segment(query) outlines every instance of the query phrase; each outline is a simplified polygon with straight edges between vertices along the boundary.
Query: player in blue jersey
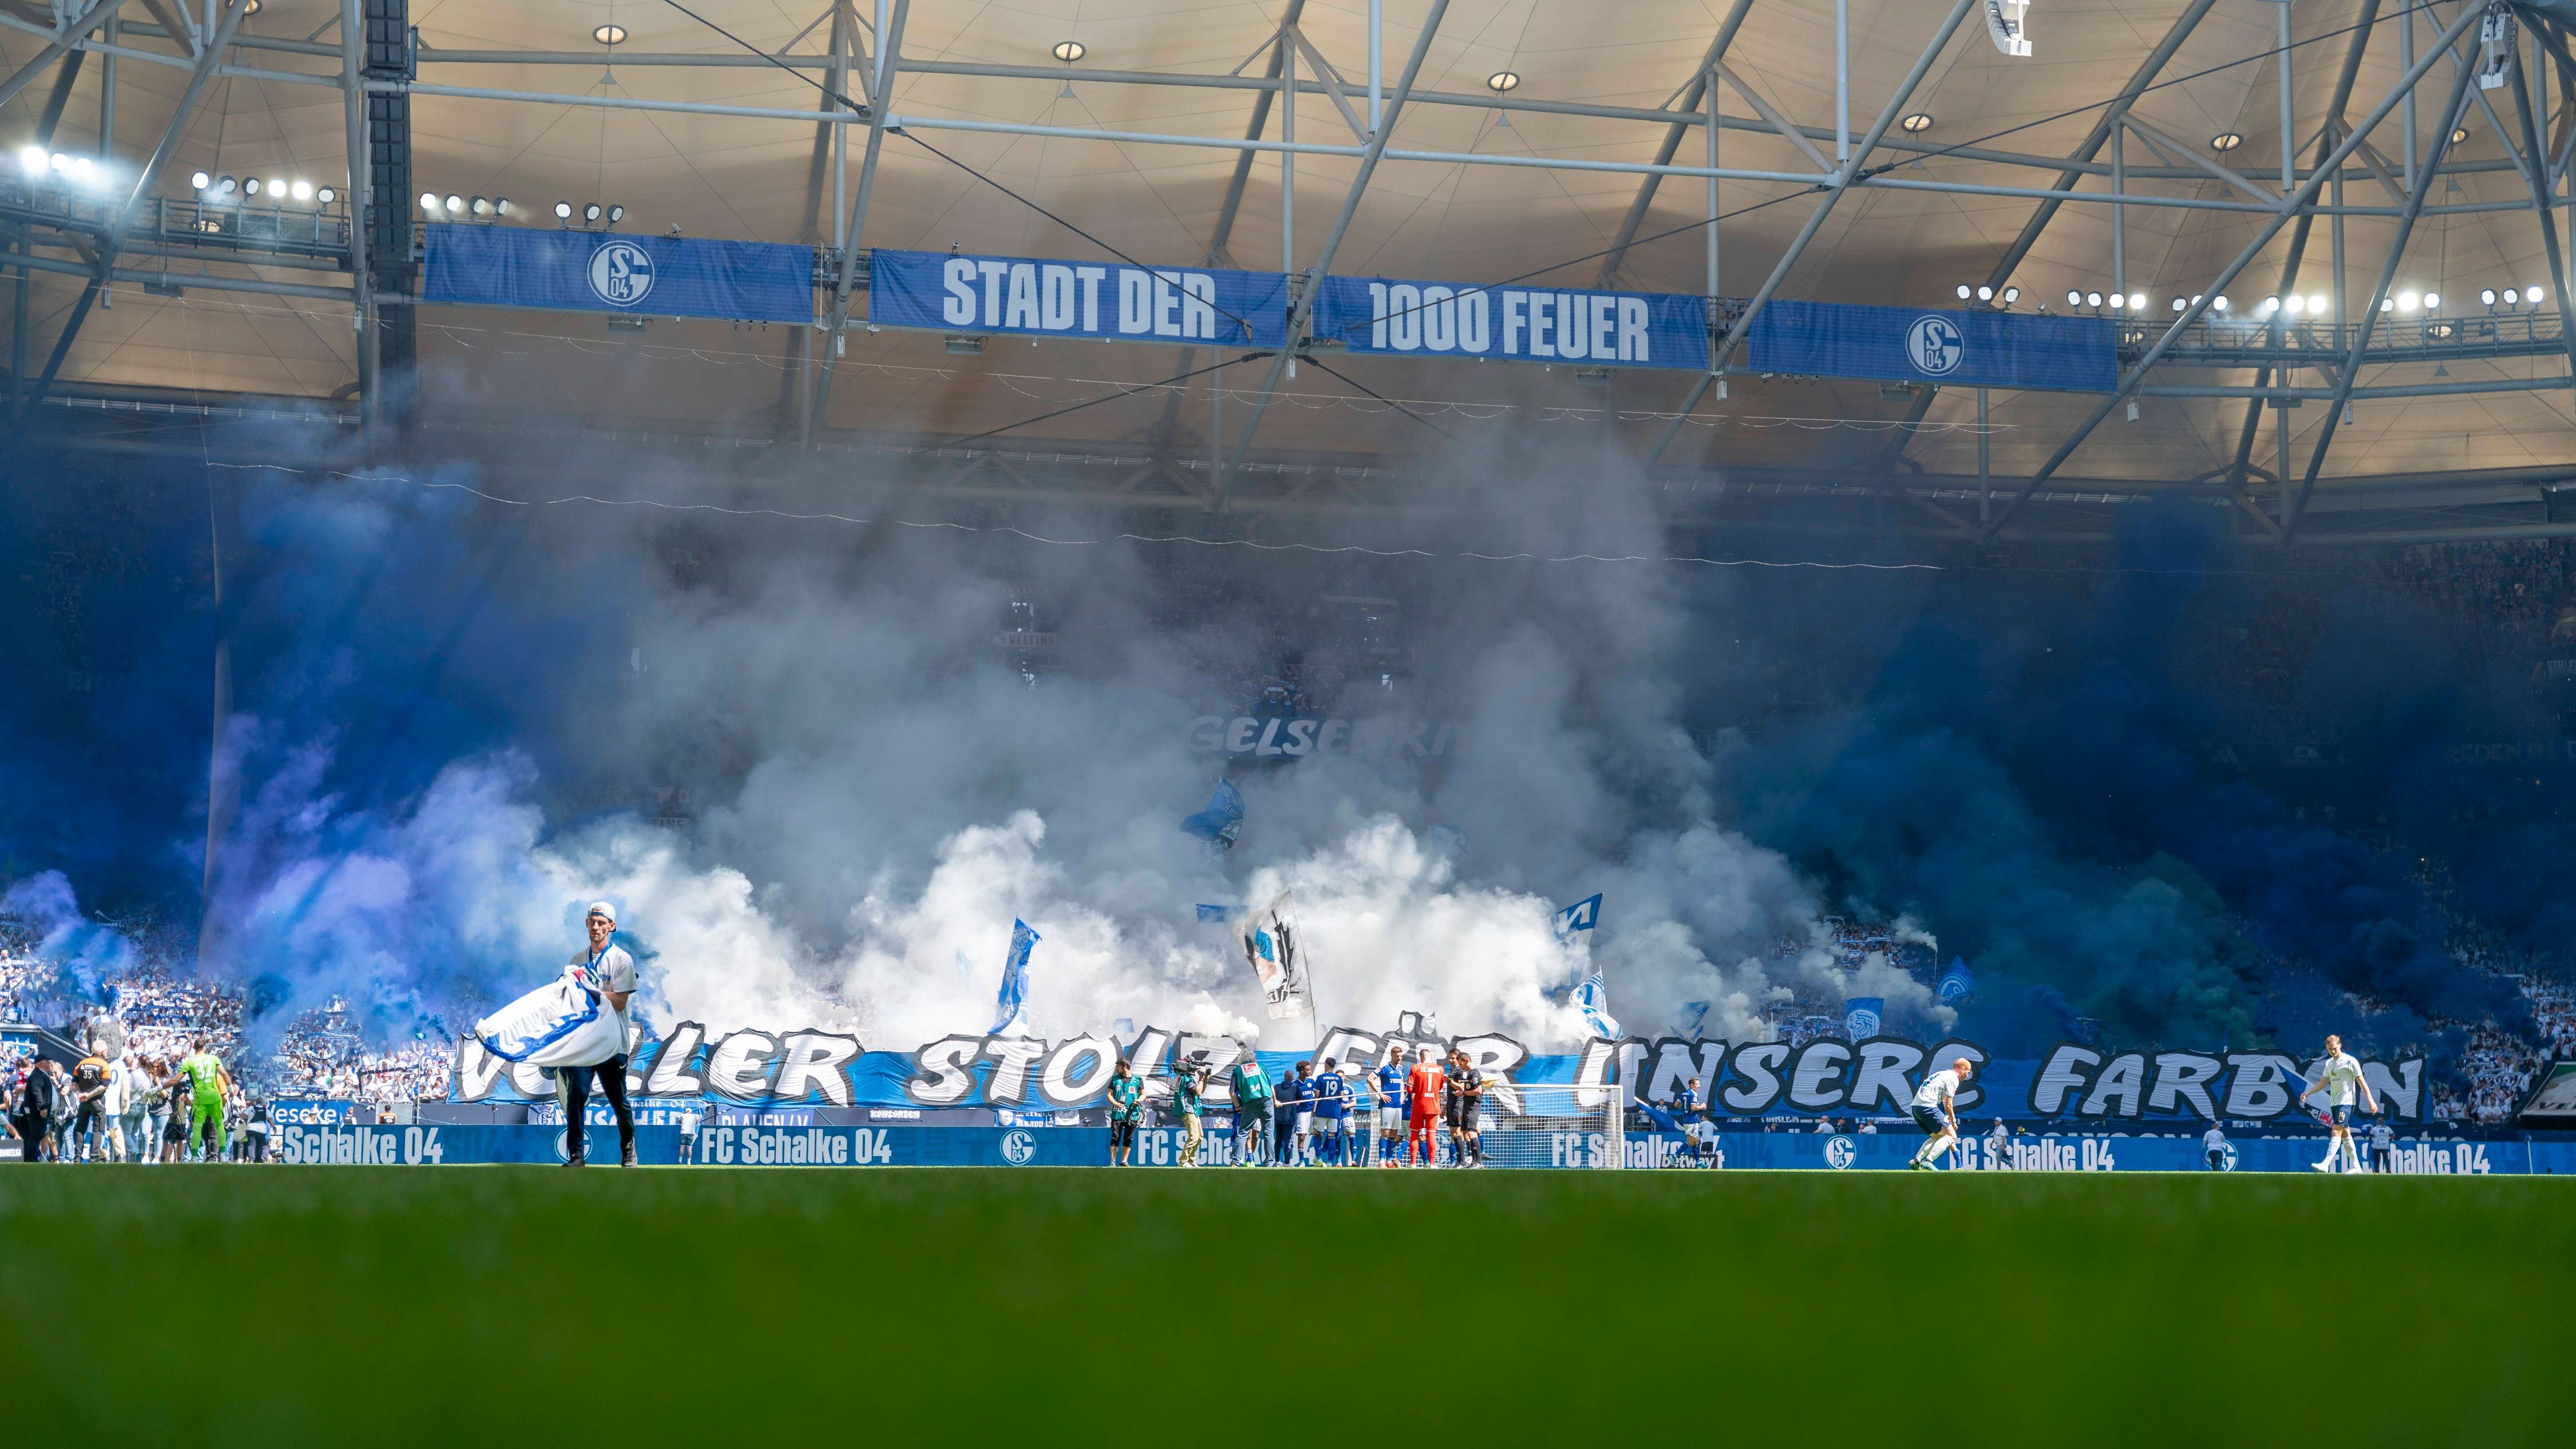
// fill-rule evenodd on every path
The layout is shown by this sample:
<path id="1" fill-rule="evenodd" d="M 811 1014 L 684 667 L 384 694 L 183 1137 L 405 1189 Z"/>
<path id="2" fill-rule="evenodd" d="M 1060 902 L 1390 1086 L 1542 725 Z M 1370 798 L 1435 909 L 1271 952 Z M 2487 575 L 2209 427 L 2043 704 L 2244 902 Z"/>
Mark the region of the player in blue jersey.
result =
<path id="1" fill-rule="evenodd" d="M 1380 1167 L 1391 1168 L 1398 1166 L 1402 1155 L 1405 1130 L 1405 1093 L 1407 1070 L 1401 1048 L 1396 1048 L 1374 1075 L 1376 1086 L 1376 1119 Z"/>
<path id="2" fill-rule="evenodd" d="M 1338 1070 L 1336 1059 L 1326 1058 L 1312 1080 L 1315 1126 L 1319 1159 L 1339 1165 L 1344 1159 L 1345 1136 L 1342 1130 L 1351 1105 L 1349 1082 Z"/>

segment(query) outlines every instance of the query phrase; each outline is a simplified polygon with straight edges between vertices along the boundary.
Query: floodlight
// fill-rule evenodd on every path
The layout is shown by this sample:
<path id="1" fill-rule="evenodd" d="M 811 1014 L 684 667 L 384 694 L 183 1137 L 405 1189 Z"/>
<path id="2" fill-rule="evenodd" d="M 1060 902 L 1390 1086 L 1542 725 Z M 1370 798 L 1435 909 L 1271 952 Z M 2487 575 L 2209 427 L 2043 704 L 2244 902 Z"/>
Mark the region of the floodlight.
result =
<path id="1" fill-rule="evenodd" d="M 2428 312 L 2438 310 L 2440 299 L 2437 293 L 2428 291 L 2424 294 L 2423 301 L 2424 307 Z"/>
<path id="2" fill-rule="evenodd" d="M 469 204 L 470 213 L 478 218 L 491 214 L 492 208 L 490 201 L 481 195 L 476 195 L 471 200 Z"/>
<path id="3" fill-rule="evenodd" d="M 2279 304 L 2289 315 L 2294 316 L 2300 315 L 2305 309 L 2305 299 L 2296 294 L 2292 294 Z"/>
<path id="4" fill-rule="evenodd" d="M 553 214 L 559 219 L 568 220 L 572 214 L 572 207 L 568 201 L 558 200 L 553 206 Z"/>
<path id="5" fill-rule="evenodd" d="M 337 198 L 337 193 L 333 188 L 323 187 L 317 190 L 315 194 L 316 200 L 326 206 L 332 204 Z"/>
<path id="6" fill-rule="evenodd" d="M 2396 300 L 2400 310 L 2408 312 L 2414 311 L 2418 305 L 2420 300 L 2418 294 L 2411 291 L 2399 294 Z"/>
<path id="7" fill-rule="evenodd" d="M 2536 284 L 2524 288 L 2527 302 L 2537 305 L 2545 300 L 2545 294 L 2542 287 Z"/>
<path id="8" fill-rule="evenodd" d="M 299 179 L 292 183 L 290 193 L 294 199 L 301 201 L 311 199 L 313 192 L 313 186 L 307 181 Z"/>
<path id="9" fill-rule="evenodd" d="M 220 196 L 229 196 L 235 193 L 239 188 L 239 183 L 232 176 L 226 175 L 218 178 L 213 189 Z"/>
<path id="10" fill-rule="evenodd" d="M 190 180 L 192 189 L 201 192 L 206 190 L 211 185 L 212 179 L 208 173 L 201 170 L 192 173 Z"/>
<path id="11" fill-rule="evenodd" d="M 1976 288 L 1976 299 L 1982 302 L 1990 302 L 1994 294 L 1991 286 L 1981 285 Z"/>
<path id="12" fill-rule="evenodd" d="M 434 214 L 439 210 L 439 197 L 434 193 L 424 192 L 419 199 L 419 203 L 423 211 Z"/>
<path id="13" fill-rule="evenodd" d="M 2282 304 L 2280 299 L 2275 296 L 2267 296 L 2258 306 L 2258 315 L 2266 315 L 2280 308 Z M 2293 303 L 2297 300 L 2294 296 Z"/>
<path id="14" fill-rule="evenodd" d="M 628 38 L 628 33 L 624 27 L 613 24 L 603 24 L 593 29 L 592 36 L 595 42 L 610 46 L 622 43 Z"/>
<path id="15" fill-rule="evenodd" d="M 2307 300 L 2308 304 L 2308 311 L 2313 315 L 2323 315 L 2328 309 L 2328 300 L 2325 294 L 2310 294 Z"/>
<path id="16" fill-rule="evenodd" d="M 457 194 L 451 194 L 446 197 L 444 205 L 447 212 L 451 214 L 461 214 L 465 208 L 465 199 Z"/>
<path id="17" fill-rule="evenodd" d="M 40 146 L 28 145 L 20 149 L 18 156 L 22 170 L 32 175 L 40 175 L 47 169 L 48 161 L 47 154 Z"/>
<path id="18" fill-rule="evenodd" d="M 1934 117 L 1927 113 L 1918 112 L 1907 115 L 1900 120 L 1900 128 L 1908 134 L 1920 134 L 1929 130 L 1934 123 Z"/>
<path id="19" fill-rule="evenodd" d="M 2126 298 L 2121 294 L 2115 292 L 2108 295 L 2108 306 L 2115 311 L 2124 310 L 2126 303 Z"/>
<path id="20" fill-rule="evenodd" d="M 1087 48 L 1081 41 L 1068 39 L 1057 43 L 1052 50 L 1052 54 L 1060 61 L 1069 65 L 1079 61 L 1087 54 Z"/>
<path id="21" fill-rule="evenodd" d="M 2008 305 L 2017 302 L 2020 292 L 2017 286 L 2007 286 L 2003 293 L 2003 300 Z"/>
<path id="22" fill-rule="evenodd" d="M 283 199 L 289 191 L 288 183 L 281 178 L 271 178 L 266 184 L 268 193 L 273 197 Z"/>
<path id="23" fill-rule="evenodd" d="M 2096 292 L 2088 292 L 2085 297 L 2085 304 L 2092 307 L 2100 307 L 2104 302 L 2103 294 Z"/>
<path id="24" fill-rule="evenodd" d="M 582 212 L 583 218 L 586 222 L 597 222 L 602 214 L 602 208 L 599 203 L 593 202 L 585 205 Z"/>
<path id="25" fill-rule="evenodd" d="M 1497 93 L 1503 93 L 1516 89 L 1521 82 L 1521 78 L 1516 72 L 1504 70 L 1491 74 L 1485 81 L 1488 88 Z"/>
<path id="26" fill-rule="evenodd" d="M 2228 310 L 2230 304 L 2228 299 L 2223 293 L 2212 299 L 2212 309 L 2223 313 Z"/>
<path id="27" fill-rule="evenodd" d="M 2081 291 L 2071 290 L 2065 295 L 2067 303 L 2070 307 L 2082 305 L 2082 295 Z"/>
<path id="28" fill-rule="evenodd" d="M 2384 314 L 2393 310 L 2395 304 L 2393 299 L 2383 296 L 2380 300 L 2379 310 Z"/>
<path id="29" fill-rule="evenodd" d="M 2238 149 L 2244 142 L 2244 138 L 2241 134 L 2233 132 L 2222 132 L 2212 137 L 2210 144 L 2213 150 L 2224 153 Z"/>
<path id="30" fill-rule="evenodd" d="M 244 194 L 257 197 L 261 192 L 264 184 L 258 177 L 245 178 L 243 185 Z"/>
<path id="31" fill-rule="evenodd" d="M 2495 305 L 2498 299 L 2495 291 L 2491 287 L 2480 291 L 2480 300 L 2482 304 L 2491 307 Z M 2515 294 L 2509 291 L 2505 295 L 2507 305 L 2511 305 Z"/>
<path id="32" fill-rule="evenodd" d="M 56 172 L 68 172 L 71 166 L 71 158 L 67 153 L 53 152 L 49 159 L 50 168 Z"/>
<path id="33" fill-rule="evenodd" d="M 1962 283 L 1956 286 L 1955 293 L 1959 300 L 1968 300 L 1972 295 L 1972 288 L 1967 284 Z"/>
<path id="34" fill-rule="evenodd" d="M 2142 293 L 2132 293 L 2129 299 L 2129 306 L 2131 310 L 2143 310 L 2146 305 L 2146 295 Z"/>
<path id="35" fill-rule="evenodd" d="M 495 198 L 494 207 L 496 215 L 506 217 L 511 214 L 511 204 L 506 197 Z"/>
<path id="36" fill-rule="evenodd" d="M 612 204 L 607 208 L 606 219 L 609 223 L 614 224 L 622 220 L 626 209 L 620 204 Z"/>
<path id="37" fill-rule="evenodd" d="M 2188 304 L 2184 298 L 2177 296 L 2171 302 L 2172 310 L 2177 313 L 2185 311 Z"/>
<path id="38" fill-rule="evenodd" d="M 2469 133 L 2465 127 L 2458 127 L 2453 130 L 2450 136 L 2450 144 L 2455 146 L 2464 143 L 2467 139 Z"/>

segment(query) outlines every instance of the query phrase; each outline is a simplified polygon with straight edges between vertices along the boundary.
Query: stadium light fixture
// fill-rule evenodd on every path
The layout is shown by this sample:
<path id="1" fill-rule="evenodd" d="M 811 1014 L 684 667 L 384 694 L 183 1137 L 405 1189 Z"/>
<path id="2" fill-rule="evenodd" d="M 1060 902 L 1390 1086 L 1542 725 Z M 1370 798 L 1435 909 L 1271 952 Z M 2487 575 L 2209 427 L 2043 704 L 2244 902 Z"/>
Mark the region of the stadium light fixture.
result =
<path id="1" fill-rule="evenodd" d="M 48 168 L 48 158 L 46 152 L 40 147 L 33 145 L 21 147 L 18 156 L 22 170 L 31 175 L 40 175 Z"/>
<path id="2" fill-rule="evenodd" d="M 281 178 L 270 178 L 266 184 L 267 192 L 273 199 L 281 201 L 287 196 L 289 189 L 287 182 Z"/>
<path id="3" fill-rule="evenodd" d="M 490 201 L 481 195 L 472 196 L 469 206 L 470 213 L 477 217 L 483 217 L 491 214 L 492 208 Z"/>
<path id="4" fill-rule="evenodd" d="M 2541 286 L 2535 284 L 2524 288 L 2526 300 L 2532 304 L 2537 305 L 2545 301 L 2545 294 Z"/>
<path id="5" fill-rule="evenodd" d="M 438 196 L 434 193 L 424 191 L 419 199 L 419 204 L 425 213 L 436 214 L 440 208 Z"/>
<path id="6" fill-rule="evenodd" d="M 553 204 L 553 214 L 560 220 L 569 220 L 572 214 L 572 207 L 568 201 L 559 200 Z"/>
<path id="7" fill-rule="evenodd" d="M 2177 296 L 2172 299 L 2171 310 L 2178 314 L 2186 310 L 2188 303 L 2183 297 Z"/>
<path id="8" fill-rule="evenodd" d="M 461 195 L 451 194 L 445 198 L 445 210 L 450 214 L 463 214 L 465 207 L 465 200 Z"/>
<path id="9" fill-rule="evenodd" d="M 2276 296 L 2267 296 L 2257 307 L 2257 316 L 2267 315 L 2281 308 L 2282 304 L 2281 299 Z"/>
<path id="10" fill-rule="evenodd" d="M 2491 288 L 2481 289 L 2479 296 L 2482 304 L 2491 308 L 2497 303 L 2498 297 L 2496 292 Z M 2512 291 L 2508 290 L 2505 294 L 2506 304 L 2511 306 L 2515 295 Z"/>
<path id="11" fill-rule="evenodd" d="M 1976 288 L 1976 299 L 1981 302 L 1990 302 L 1994 294 L 1992 286 L 1981 285 Z"/>
<path id="12" fill-rule="evenodd" d="M 2468 139 L 2469 133 L 2465 126 L 2454 128 L 2450 137 L 2450 145 L 2457 146 L 2462 144 Z"/>
<path id="13" fill-rule="evenodd" d="M 2328 309 L 2328 299 L 2325 294 L 2310 294 L 2307 300 L 2308 311 L 2312 315 L 2323 316 Z"/>
<path id="14" fill-rule="evenodd" d="M 290 193 L 293 198 L 299 201 L 310 200 L 313 194 L 313 186 L 307 181 L 299 179 L 291 183 Z"/>
<path id="15" fill-rule="evenodd" d="M 2103 305 L 2104 298 L 2101 292 L 2088 292 L 2085 297 L 2085 305 L 2093 307 L 2099 307 Z"/>
<path id="16" fill-rule="evenodd" d="M 1918 112 L 1904 116 L 1899 123 L 1902 130 L 1908 134 L 1918 135 L 1930 130 L 1936 119 L 1928 113 Z"/>
<path id="17" fill-rule="evenodd" d="M 2305 299 L 2296 294 L 2292 294 L 2279 304 L 2290 316 L 2299 316 L 2305 309 Z M 2268 304 L 2272 299 L 2266 299 Z"/>
<path id="18" fill-rule="evenodd" d="M 2440 303 L 2439 294 L 2428 290 L 2423 297 L 2423 304 L 2426 311 L 2430 312 L 2438 310 Z"/>
<path id="19" fill-rule="evenodd" d="M 2391 312 L 2394 308 L 2394 298 L 2381 297 L 2379 310 L 2384 314 Z"/>
<path id="20" fill-rule="evenodd" d="M 202 192 L 208 189 L 212 182 L 211 175 L 201 170 L 192 173 L 190 180 L 192 190 Z"/>
<path id="21" fill-rule="evenodd" d="M 1958 299 L 1964 301 L 1969 299 L 1972 295 L 1972 290 L 1969 284 L 1962 283 L 1955 286 L 1955 294 Z"/>
<path id="22" fill-rule="evenodd" d="M 220 197 L 228 197 L 236 193 L 239 188 L 239 183 L 233 176 L 225 175 L 218 178 L 213 189 Z"/>
<path id="23" fill-rule="evenodd" d="M 595 42 L 612 47 L 625 41 L 628 37 L 628 31 L 623 27 L 612 23 L 599 25 L 591 33 Z"/>
<path id="24" fill-rule="evenodd" d="M 582 212 L 583 220 L 588 223 L 595 223 L 600 220 L 602 213 L 602 206 L 596 202 L 585 204 Z"/>
<path id="25" fill-rule="evenodd" d="M 608 223 L 613 224 L 620 222 L 625 214 L 625 208 L 620 204 L 611 204 L 606 210 L 606 219 Z"/>
<path id="26" fill-rule="evenodd" d="M 2419 294 L 2409 291 L 2399 294 L 2396 300 L 2400 311 L 2412 313 L 2420 303 Z"/>
<path id="27" fill-rule="evenodd" d="M 499 197 L 494 199 L 494 210 L 496 215 L 507 218 L 512 211 L 511 203 L 506 197 Z"/>
<path id="28" fill-rule="evenodd" d="M 1517 88 L 1522 80 L 1518 73 L 1508 70 L 1501 70 L 1488 76 L 1485 83 L 1489 89 L 1497 93 L 1505 93 Z"/>
<path id="29" fill-rule="evenodd" d="M 1078 40 L 1068 39 L 1055 43 L 1051 53 L 1062 63 L 1070 65 L 1083 59 L 1087 54 L 1087 46 Z"/>
<path id="30" fill-rule="evenodd" d="M 2245 138 L 2239 133 L 2230 131 L 2220 133 L 2212 137 L 2210 144 L 2213 150 L 2223 153 L 2232 151 L 2242 146 Z"/>
<path id="31" fill-rule="evenodd" d="M 258 177 L 254 176 L 245 179 L 243 183 L 243 191 L 245 195 L 256 196 L 261 193 L 264 184 Z"/>
<path id="32" fill-rule="evenodd" d="M 2016 286 L 2007 286 L 2003 292 L 2003 301 L 2008 305 L 2016 303 L 2020 295 L 2020 289 Z"/>
<path id="33" fill-rule="evenodd" d="M 2082 305 L 2082 292 L 2075 290 L 2069 290 L 2066 295 L 2066 303 L 2071 307 Z"/>
<path id="34" fill-rule="evenodd" d="M 316 190 L 315 197 L 318 202 L 326 206 L 332 204 L 337 198 L 337 193 L 335 189 L 328 187 L 323 187 Z"/>

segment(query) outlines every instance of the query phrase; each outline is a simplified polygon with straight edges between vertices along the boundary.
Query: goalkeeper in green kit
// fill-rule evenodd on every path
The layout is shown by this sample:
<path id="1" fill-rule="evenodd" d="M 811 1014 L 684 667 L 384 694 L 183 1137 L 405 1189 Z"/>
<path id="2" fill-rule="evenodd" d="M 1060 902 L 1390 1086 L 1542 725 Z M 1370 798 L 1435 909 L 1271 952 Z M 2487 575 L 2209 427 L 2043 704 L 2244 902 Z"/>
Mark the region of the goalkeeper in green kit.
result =
<path id="1" fill-rule="evenodd" d="M 190 1150 L 197 1150 L 201 1139 L 211 1145 L 211 1152 L 200 1156 L 202 1161 L 221 1161 L 228 1147 L 223 1103 L 232 1083 L 218 1057 L 209 1049 L 205 1037 L 194 1039 L 192 1054 L 179 1063 L 178 1072 L 190 1085 L 192 1096 L 189 1121 L 188 1142 Z"/>

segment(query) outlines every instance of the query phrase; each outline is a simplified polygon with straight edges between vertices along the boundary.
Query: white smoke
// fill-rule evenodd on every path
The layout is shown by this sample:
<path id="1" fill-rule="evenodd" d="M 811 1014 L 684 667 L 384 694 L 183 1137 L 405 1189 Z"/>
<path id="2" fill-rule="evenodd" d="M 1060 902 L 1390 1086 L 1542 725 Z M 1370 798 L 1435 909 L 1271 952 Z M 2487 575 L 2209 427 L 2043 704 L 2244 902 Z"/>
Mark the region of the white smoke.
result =
<path id="1" fill-rule="evenodd" d="M 338 541 L 440 532 L 417 566 L 351 580 L 334 606 L 461 652 L 448 677 L 491 678 L 510 746 L 444 763 L 414 798 L 351 806 L 324 719 L 360 656 L 293 657 L 243 688 L 243 804 L 218 855 L 228 969 L 282 976 L 298 1004 L 371 993 L 381 1014 L 494 1005 L 557 970 L 579 942 L 581 903 L 608 896 L 644 964 L 643 1018 L 657 1027 L 840 1026 L 886 1048 L 987 1030 L 1014 918 L 1038 930 L 1022 1030 L 1058 1038 L 1129 1022 L 1302 1045 L 1303 1024 L 1267 1022 L 1231 925 L 1200 922 L 1198 902 L 1241 906 L 1292 891 L 1324 1025 L 1388 1026 L 1402 1010 L 1434 1011 L 1449 1032 L 1502 1031 L 1544 1050 L 1585 1034 L 1566 988 L 1597 963 L 1627 1030 L 1752 1039 L 1791 985 L 1869 995 L 1937 1021 L 1928 993 L 1882 959 L 1845 972 L 1822 947 L 1816 900 L 1784 860 L 1725 828 L 1708 761 L 1678 726 L 1684 606 L 1670 573 L 1650 566 L 1472 567 L 1403 585 L 1415 655 L 1406 685 L 1378 707 L 1459 724 L 1454 758 L 1420 772 L 1344 755 L 1236 775 L 1248 813 L 1232 855 L 1213 857 L 1177 823 L 1204 802 L 1222 761 L 1187 750 L 1180 726 L 1226 688 L 1224 666 L 1187 657 L 1290 631 L 1329 580 L 1246 567 L 1182 626 L 1148 619 L 1175 587 L 1153 561 L 1108 545 L 1016 555 L 1002 564 L 1076 610 L 1062 667 L 1032 683 L 992 647 L 1006 588 L 976 549 L 903 533 L 854 553 L 852 537 L 729 524 L 683 541 L 717 556 L 705 578 L 661 578 L 641 562 L 675 545 L 595 511 L 545 570 L 482 569 L 497 594 L 453 607 L 559 627 L 573 642 L 517 675 L 499 646 L 440 628 L 444 587 L 508 541 L 454 534 L 531 527 L 528 516 L 462 520 L 389 483 L 322 496 L 279 487 L 276 514 L 325 511 L 324 524 L 277 527 L 287 565 L 348 572 Z M 677 778 L 704 803 L 699 819 L 670 829 L 622 809 L 548 822 L 570 785 L 630 802 Z M 1602 509 L 1578 519 L 1578 540 L 1608 555 L 1653 551 L 1654 521 Z M 1607 898 L 1597 940 L 1563 946 L 1549 924 L 1559 906 L 1597 891 Z"/>

